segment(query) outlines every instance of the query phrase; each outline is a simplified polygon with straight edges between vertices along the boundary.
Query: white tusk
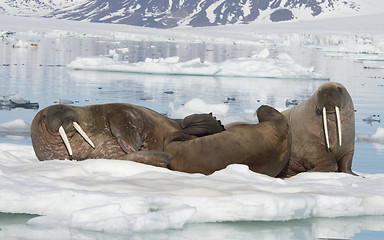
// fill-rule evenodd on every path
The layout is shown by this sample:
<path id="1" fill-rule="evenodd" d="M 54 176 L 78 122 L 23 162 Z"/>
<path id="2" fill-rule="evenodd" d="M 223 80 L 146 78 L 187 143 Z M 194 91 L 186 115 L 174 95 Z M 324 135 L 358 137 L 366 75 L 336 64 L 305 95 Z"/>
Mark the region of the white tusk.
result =
<path id="1" fill-rule="evenodd" d="M 341 124 L 340 111 L 338 106 L 335 106 L 336 115 L 337 121 L 337 125 L 339 140 L 339 146 L 343 145 L 342 144 L 342 139 Z"/>
<path id="2" fill-rule="evenodd" d="M 72 149 L 71 147 L 68 139 L 64 129 L 62 126 L 60 126 L 59 131 L 61 137 L 67 149 L 70 156 L 72 156 Z"/>
<path id="3" fill-rule="evenodd" d="M 329 150 L 330 146 L 329 141 L 328 131 L 327 120 L 326 113 L 326 109 L 327 108 L 323 107 L 323 118 L 324 130 L 326 141 L 327 147 Z"/>
<path id="4" fill-rule="evenodd" d="M 73 125 L 74 127 L 83 138 L 90 144 L 92 148 L 95 148 L 95 146 L 91 140 L 88 136 L 83 130 L 77 122 L 73 122 Z"/>

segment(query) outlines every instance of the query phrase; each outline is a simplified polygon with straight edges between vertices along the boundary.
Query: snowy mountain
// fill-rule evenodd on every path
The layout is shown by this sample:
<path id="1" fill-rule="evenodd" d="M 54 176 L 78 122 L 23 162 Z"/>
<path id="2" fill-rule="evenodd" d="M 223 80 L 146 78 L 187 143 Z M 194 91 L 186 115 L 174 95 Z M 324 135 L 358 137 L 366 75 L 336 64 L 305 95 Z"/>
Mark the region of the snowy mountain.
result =
<path id="1" fill-rule="evenodd" d="M 86 2 L 88 0 L 0 0 L 0 14 L 23 15 L 29 16 L 30 15 L 44 16 L 50 13 L 56 9 L 64 8 L 69 6 L 73 6 L 80 3 Z"/>
<path id="2" fill-rule="evenodd" d="M 115 23 L 160 28 L 170 28 L 183 25 L 187 25 L 195 27 L 222 25 L 240 23 L 249 23 L 255 21 L 270 21 L 275 22 L 296 19 L 306 19 L 328 14 L 333 13 L 337 15 L 341 13 L 353 14 L 359 11 L 361 7 L 356 3 L 360 0 L 119 0 L 8 0 L 0 0 L 0 12 L 16 15 L 34 15 L 73 20 L 96 22 Z"/>

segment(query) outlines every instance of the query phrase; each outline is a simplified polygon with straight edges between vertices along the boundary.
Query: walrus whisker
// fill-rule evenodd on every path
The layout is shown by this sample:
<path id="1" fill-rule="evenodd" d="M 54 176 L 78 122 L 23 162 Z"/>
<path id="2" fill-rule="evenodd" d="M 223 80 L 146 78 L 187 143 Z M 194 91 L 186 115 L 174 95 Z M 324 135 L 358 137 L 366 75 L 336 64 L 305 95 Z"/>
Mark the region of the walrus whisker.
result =
<path id="1" fill-rule="evenodd" d="M 77 122 L 73 122 L 73 125 L 74 127 L 78 132 L 87 142 L 92 148 L 95 148 L 95 146 L 91 140 L 88 136 L 83 130 Z"/>
<path id="2" fill-rule="evenodd" d="M 71 147 L 68 139 L 64 129 L 62 126 L 60 126 L 59 131 L 61 137 L 66 147 L 70 157 L 72 156 L 72 149 Z"/>
<path id="3" fill-rule="evenodd" d="M 338 135 L 339 139 L 339 146 L 343 145 L 342 144 L 342 139 L 341 124 L 340 111 L 338 106 L 335 106 L 335 107 L 337 122 Z"/>
<path id="4" fill-rule="evenodd" d="M 326 141 L 327 146 L 328 150 L 330 147 L 329 141 L 328 128 L 327 124 L 326 109 L 327 108 L 323 107 L 323 124 Z"/>

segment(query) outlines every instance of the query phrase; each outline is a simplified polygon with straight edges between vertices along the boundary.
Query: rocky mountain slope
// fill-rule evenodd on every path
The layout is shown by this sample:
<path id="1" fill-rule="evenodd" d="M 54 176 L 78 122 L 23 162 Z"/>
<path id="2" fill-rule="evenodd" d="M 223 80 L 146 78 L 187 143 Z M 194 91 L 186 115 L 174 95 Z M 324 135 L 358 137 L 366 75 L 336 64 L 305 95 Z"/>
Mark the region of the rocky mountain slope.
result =
<path id="1" fill-rule="evenodd" d="M 13 14 L 36 15 L 55 18 L 96 22 L 115 23 L 160 28 L 170 28 L 185 25 L 196 27 L 207 26 L 213 26 L 240 23 L 249 23 L 255 21 L 269 21 L 276 22 L 297 19 L 306 19 L 331 13 L 347 13 L 352 14 L 359 11 L 360 7 L 357 0 L 0 0 L 0 13 Z"/>

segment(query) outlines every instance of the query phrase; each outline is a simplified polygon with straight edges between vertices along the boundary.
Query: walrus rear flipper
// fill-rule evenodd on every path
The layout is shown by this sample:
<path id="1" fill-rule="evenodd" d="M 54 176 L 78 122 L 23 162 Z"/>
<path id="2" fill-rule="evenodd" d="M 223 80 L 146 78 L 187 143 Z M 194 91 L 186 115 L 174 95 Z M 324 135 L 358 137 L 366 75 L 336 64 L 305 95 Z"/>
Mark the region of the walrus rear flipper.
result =
<path id="1" fill-rule="evenodd" d="M 195 136 L 199 137 L 211 135 L 213 134 L 222 132 L 224 129 L 223 124 L 222 126 L 221 121 L 212 116 L 212 113 L 208 114 L 193 114 L 188 116 L 181 120 L 182 119 L 175 119 L 175 121 L 179 124 L 182 129 L 183 133 L 186 134 Z"/>
<path id="2" fill-rule="evenodd" d="M 143 150 L 136 152 L 130 153 L 121 158 L 121 160 L 127 160 L 150 165 L 167 168 L 173 157 L 172 155 L 164 152 L 149 150 Z"/>

